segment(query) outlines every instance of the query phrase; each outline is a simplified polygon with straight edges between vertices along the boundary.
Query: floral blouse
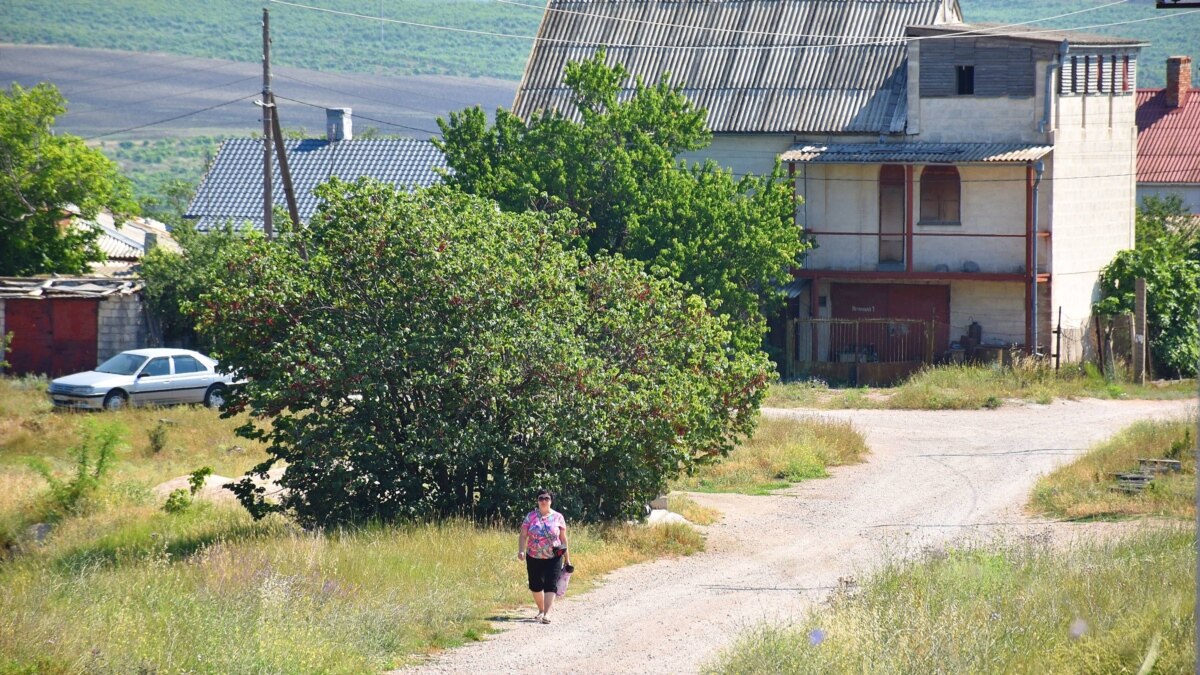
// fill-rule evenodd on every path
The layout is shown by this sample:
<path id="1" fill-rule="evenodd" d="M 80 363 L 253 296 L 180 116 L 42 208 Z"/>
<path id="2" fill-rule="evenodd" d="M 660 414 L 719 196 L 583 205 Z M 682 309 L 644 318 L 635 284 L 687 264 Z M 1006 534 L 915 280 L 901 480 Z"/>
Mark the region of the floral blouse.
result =
<path id="1" fill-rule="evenodd" d="M 550 513 L 544 516 L 536 509 L 528 514 L 524 520 L 521 527 L 527 534 L 527 555 L 534 558 L 547 559 L 554 557 L 553 547 L 562 545 L 559 538 L 560 528 L 566 528 L 565 519 L 562 514 L 551 509 Z"/>

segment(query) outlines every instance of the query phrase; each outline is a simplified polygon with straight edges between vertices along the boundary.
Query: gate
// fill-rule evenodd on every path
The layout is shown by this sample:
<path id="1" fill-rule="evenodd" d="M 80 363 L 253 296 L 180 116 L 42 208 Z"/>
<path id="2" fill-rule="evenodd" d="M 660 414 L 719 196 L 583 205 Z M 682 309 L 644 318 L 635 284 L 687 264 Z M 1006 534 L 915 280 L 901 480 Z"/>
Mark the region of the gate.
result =
<path id="1" fill-rule="evenodd" d="M 816 377 L 827 381 L 861 385 L 882 385 L 894 383 L 934 361 L 936 322 L 907 319 L 823 319 L 802 318 L 793 320 L 788 324 L 784 377 Z"/>

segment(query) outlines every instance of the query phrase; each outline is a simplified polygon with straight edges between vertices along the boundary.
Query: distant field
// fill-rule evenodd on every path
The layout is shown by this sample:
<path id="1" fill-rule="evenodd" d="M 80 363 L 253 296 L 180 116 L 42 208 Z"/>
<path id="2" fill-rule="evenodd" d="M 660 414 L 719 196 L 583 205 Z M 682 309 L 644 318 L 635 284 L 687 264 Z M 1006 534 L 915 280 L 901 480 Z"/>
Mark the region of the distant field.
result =
<path id="1" fill-rule="evenodd" d="M 57 128 L 87 138 L 104 134 L 104 140 L 148 139 L 178 136 L 244 135 L 261 129 L 260 115 L 254 101 L 262 87 L 260 64 L 153 53 L 0 44 L 0 83 L 27 86 L 49 80 L 61 90 L 68 101 L 69 112 L 58 119 Z M 427 138 L 437 132 L 435 118 L 469 106 L 482 105 L 487 109 L 511 105 L 517 83 L 495 79 L 428 76 L 391 77 L 378 75 L 332 73 L 282 67 L 276 68 L 273 86 L 277 96 L 303 101 L 308 105 L 280 99 L 282 126 L 321 135 L 324 128 L 324 107 L 352 107 L 356 129 L 377 128 L 379 132 Z M 213 106 L 220 107 L 162 123 L 143 126 Z M 220 105 L 241 96 L 246 99 L 229 105 Z M 128 132 L 111 133 L 132 127 L 141 127 Z"/>
<path id="2" fill-rule="evenodd" d="M 61 47 L 0 45 L 0 87 L 15 82 L 27 87 L 45 80 L 57 85 L 68 101 L 68 112 L 57 120 L 56 129 L 86 138 L 119 163 L 124 173 L 133 180 L 139 200 L 151 199 L 166 206 L 172 186 L 180 182 L 195 187 L 223 138 L 261 133 L 260 109 L 254 105 L 262 86 L 260 65 L 194 57 Z M 318 136 L 324 135 L 324 107 L 352 107 L 357 134 L 373 129 L 380 134 L 428 138 L 437 133 L 436 117 L 477 104 L 490 111 L 511 105 L 517 83 L 503 80 L 428 76 L 389 77 L 377 75 L 325 73 L 280 66 L 272 85 L 279 99 L 282 124 L 286 132 Z M 229 105 L 220 105 L 241 97 L 247 97 Z"/>
<path id="3" fill-rule="evenodd" d="M 301 4 L 374 17 L 517 36 L 499 37 L 418 27 L 319 12 L 284 5 L 224 0 L 185 3 L 165 0 L 79 0 L 52 2 L 41 0 L 6 0 L 0 12 L 0 42 L 66 45 L 229 59 L 257 64 L 260 58 L 261 7 L 271 8 L 274 61 L 280 65 L 319 70 L 392 75 L 443 75 L 519 79 L 542 15 L 544 0 L 526 0 L 516 5 L 483 0 L 301 0 Z M 1176 10 L 1155 10 L 1153 0 L 1135 0 L 1042 23 L 1053 28 L 1074 28 L 1149 41 L 1138 83 L 1147 87 L 1162 86 L 1165 56 L 1176 53 L 1198 56 L 1195 36 L 1200 26 L 1200 14 L 1184 15 Z M 1022 23 L 1105 5 L 1109 0 L 960 0 L 966 20 L 973 22 Z"/>

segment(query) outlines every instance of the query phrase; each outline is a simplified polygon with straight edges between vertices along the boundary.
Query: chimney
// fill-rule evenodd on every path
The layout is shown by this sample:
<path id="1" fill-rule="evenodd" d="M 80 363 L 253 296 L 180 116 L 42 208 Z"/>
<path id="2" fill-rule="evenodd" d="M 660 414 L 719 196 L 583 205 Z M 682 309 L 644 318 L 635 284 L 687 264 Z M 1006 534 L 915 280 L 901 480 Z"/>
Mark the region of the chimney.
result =
<path id="1" fill-rule="evenodd" d="M 1191 87 L 1191 67 L 1192 59 L 1188 56 L 1172 56 L 1167 59 L 1167 81 L 1165 93 L 1166 97 L 1166 102 L 1169 107 L 1179 107 L 1186 104 Z"/>
<path id="2" fill-rule="evenodd" d="M 352 127 L 351 108 L 330 108 L 325 110 L 327 119 L 326 123 L 327 137 L 328 141 L 333 142 L 352 139 Z"/>

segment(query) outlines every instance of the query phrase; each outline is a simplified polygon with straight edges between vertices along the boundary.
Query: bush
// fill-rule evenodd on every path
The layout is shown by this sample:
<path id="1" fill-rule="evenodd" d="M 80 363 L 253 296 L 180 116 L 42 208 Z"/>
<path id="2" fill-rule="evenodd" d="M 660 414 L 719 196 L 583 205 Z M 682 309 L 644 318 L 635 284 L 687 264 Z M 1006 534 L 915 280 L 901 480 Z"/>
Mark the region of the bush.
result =
<path id="1" fill-rule="evenodd" d="M 678 282 L 650 277 L 637 263 L 615 256 L 592 261 L 579 242 L 580 222 L 571 214 L 502 213 L 494 202 L 440 187 L 408 194 L 366 179 L 352 185 L 334 180 L 318 190 L 325 202 L 306 229 L 273 241 L 248 238 L 246 253 L 224 258 L 222 279 L 203 300 L 203 325 L 223 365 L 247 377 L 248 385 L 232 394 L 227 415 L 246 410 L 272 424 L 243 426 L 239 433 L 268 441 L 272 459 L 256 468 L 261 475 L 279 459 L 287 463 L 281 504 L 268 504 L 263 490 L 244 480 L 234 490 L 255 515 L 284 509 L 309 526 L 368 519 L 420 518 L 457 515 L 483 520 L 515 518 L 526 511 L 538 486 L 559 492 L 558 506 L 581 521 L 634 517 L 679 471 L 720 458 L 753 429 L 770 370 L 765 355 L 731 350 L 727 321 L 712 314 L 701 298 L 686 294 Z"/>
<path id="2" fill-rule="evenodd" d="M 95 420 L 89 420 L 83 424 L 83 438 L 69 453 L 75 461 L 75 474 L 68 478 L 58 478 L 46 462 L 37 460 L 31 462 L 31 467 L 45 479 L 50 487 L 46 506 L 48 519 L 56 519 L 71 515 L 79 515 L 88 508 L 89 500 L 100 487 L 111 469 L 115 451 L 122 442 L 125 431 L 121 425 L 115 422 L 99 422 Z"/>

